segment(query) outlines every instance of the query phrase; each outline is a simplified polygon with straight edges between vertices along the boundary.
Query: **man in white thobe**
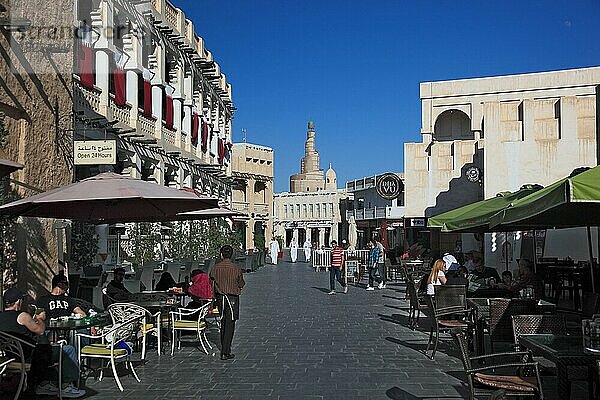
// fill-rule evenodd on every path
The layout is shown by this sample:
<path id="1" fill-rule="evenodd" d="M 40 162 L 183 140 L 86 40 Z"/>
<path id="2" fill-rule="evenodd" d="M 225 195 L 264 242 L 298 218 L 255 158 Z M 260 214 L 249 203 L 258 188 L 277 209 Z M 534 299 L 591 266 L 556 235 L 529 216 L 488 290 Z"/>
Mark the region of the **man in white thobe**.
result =
<path id="1" fill-rule="evenodd" d="M 312 245 L 308 239 L 304 242 L 303 247 L 304 251 L 305 259 L 307 263 L 310 262 L 311 256 Z"/>
<path id="2" fill-rule="evenodd" d="M 280 250 L 278 241 L 274 238 L 270 241 L 269 246 L 269 251 L 272 263 L 272 264 L 277 265 L 278 254 Z"/>
<path id="3" fill-rule="evenodd" d="M 291 242 L 290 245 L 290 252 L 291 262 L 294 263 L 296 262 L 298 253 L 298 246 L 297 239 L 294 237 Z"/>

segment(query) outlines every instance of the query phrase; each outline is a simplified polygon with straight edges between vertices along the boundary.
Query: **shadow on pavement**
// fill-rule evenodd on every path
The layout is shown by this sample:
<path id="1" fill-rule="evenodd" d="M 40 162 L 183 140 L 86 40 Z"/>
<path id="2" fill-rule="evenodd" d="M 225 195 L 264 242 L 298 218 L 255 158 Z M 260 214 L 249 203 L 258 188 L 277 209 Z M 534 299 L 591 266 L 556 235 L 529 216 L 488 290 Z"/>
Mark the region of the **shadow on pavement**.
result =
<path id="1" fill-rule="evenodd" d="M 449 386 L 449 388 L 453 387 L 459 392 L 455 395 L 439 396 L 431 397 L 426 395 L 424 396 L 416 396 L 400 388 L 396 387 L 391 388 L 386 391 L 387 397 L 391 399 L 397 400 L 432 399 L 461 399 L 468 398 L 468 393 L 463 387 Z"/>
<path id="2" fill-rule="evenodd" d="M 401 307 L 397 306 L 396 306 L 385 304 L 384 307 L 395 309 L 397 310 L 408 311 L 410 310 L 410 307 L 406 306 Z"/>
<path id="3" fill-rule="evenodd" d="M 328 288 L 316 287 L 313 286 L 312 289 L 315 289 L 324 293 L 328 293 L 331 291 Z"/>
<path id="4" fill-rule="evenodd" d="M 383 298 L 386 298 L 396 300 L 406 300 L 406 298 L 402 297 L 404 298 L 395 297 L 387 295 L 382 295 Z"/>
<path id="5" fill-rule="evenodd" d="M 408 327 L 409 325 L 409 320 L 408 316 L 399 314 L 386 315 L 384 314 L 377 314 L 380 318 L 381 320 L 398 324 Z"/>

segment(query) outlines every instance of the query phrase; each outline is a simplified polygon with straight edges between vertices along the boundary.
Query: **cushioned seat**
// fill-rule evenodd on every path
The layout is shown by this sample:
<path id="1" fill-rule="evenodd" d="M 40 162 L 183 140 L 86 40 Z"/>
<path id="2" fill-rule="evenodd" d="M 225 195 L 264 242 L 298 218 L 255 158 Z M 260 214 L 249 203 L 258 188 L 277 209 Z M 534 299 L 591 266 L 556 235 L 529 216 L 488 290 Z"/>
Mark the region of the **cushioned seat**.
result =
<path id="1" fill-rule="evenodd" d="M 20 371 L 21 369 L 21 363 L 16 361 L 13 361 L 7 365 L 7 370 L 12 372 L 15 371 Z M 31 364 L 29 363 L 25 363 L 25 370 L 27 371 L 31 370 Z"/>
<path id="2" fill-rule="evenodd" d="M 524 378 L 517 376 L 493 375 L 480 373 L 476 373 L 474 376 L 475 381 L 486 386 L 520 392 L 533 392 L 537 389 L 536 378 Z"/>
<path id="3" fill-rule="evenodd" d="M 439 325 L 446 327 L 457 328 L 467 328 L 468 324 L 462 321 L 456 320 L 438 320 Z"/>
<path id="4" fill-rule="evenodd" d="M 187 328 L 192 329 L 196 329 L 200 328 L 201 329 L 205 327 L 205 322 L 203 321 L 200 322 L 196 321 L 180 320 L 178 320 L 174 322 L 174 327 L 178 329 L 185 329 Z"/>
<path id="5" fill-rule="evenodd" d="M 87 355 L 91 355 L 106 356 L 110 357 L 111 353 L 110 347 L 107 348 L 107 345 L 101 344 L 94 344 L 85 346 L 81 350 L 81 354 Z M 114 355 L 117 357 L 121 356 L 125 356 L 127 353 L 125 349 L 120 349 L 114 348 Z"/>

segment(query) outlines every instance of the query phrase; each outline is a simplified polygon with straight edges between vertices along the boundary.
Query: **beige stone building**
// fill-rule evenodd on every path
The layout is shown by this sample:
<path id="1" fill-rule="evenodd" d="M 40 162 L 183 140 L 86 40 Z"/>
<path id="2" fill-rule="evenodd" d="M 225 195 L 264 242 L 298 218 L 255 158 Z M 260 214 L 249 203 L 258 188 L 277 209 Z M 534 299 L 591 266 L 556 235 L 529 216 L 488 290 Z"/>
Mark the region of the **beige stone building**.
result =
<path id="1" fill-rule="evenodd" d="M 422 105 L 422 142 L 405 144 L 405 171 L 407 228 L 417 228 L 425 223 L 423 219 L 474 201 L 495 196 L 498 192 L 518 190 L 523 184 L 537 184 L 546 185 L 568 175 L 577 167 L 598 165 L 599 148 L 597 136 L 599 121 L 597 110 L 600 99 L 600 67 L 515 75 L 421 83 L 420 94 Z"/>
<path id="2" fill-rule="evenodd" d="M 64 185 L 102 171 L 112 171 L 175 187 L 192 187 L 206 194 L 218 196 L 223 206 L 231 203 L 231 121 L 233 116 L 232 89 L 220 67 L 183 11 L 166 0 L 138 2 L 122 0 L 59 0 L 51 2 L 36 0 L 0 0 L 2 62 L 0 62 L 0 80 L 4 83 L 0 95 L 0 116 L 6 128 L 5 142 L 0 149 L 0 156 L 24 164 L 25 168 L 12 176 L 24 184 L 13 187 L 23 196 Z M 68 265 L 69 224 L 51 220 L 25 219 L 18 226 L 19 236 L 14 265 L 26 284 L 43 284 L 60 269 Z M 116 141 L 116 163 L 111 165 L 74 166 L 73 140 L 107 139 Z M 107 228 L 99 228 L 100 251 L 109 252 L 112 236 Z"/>
<path id="3" fill-rule="evenodd" d="M 245 249 L 254 249 L 254 235 L 258 233 L 264 235 L 267 241 L 272 237 L 273 227 L 272 214 L 273 204 L 274 153 L 272 148 L 246 143 L 235 143 L 232 150 L 232 176 L 234 180 L 232 195 L 232 209 L 247 214 L 247 217 L 235 218 L 236 224 L 244 231 Z"/>
<path id="4" fill-rule="evenodd" d="M 315 142 L 316 137 L 314 124 L 311 120 L 308 124 L 307 137 L 305 145 L 305 154 L 301 161 L 301 173 L 290 176 L 290 192 L 279 193 L 274 195 L 273 213 L 274 221 L 274 234 L 283 237 L 286 247 L 291 242 L 292 238 L 296 238 L 300 246 L 307 240 L 323 245 L 329 245 L 332 239 L 339 240 L 338 235 L 342 221 L 341 201 L 349 197 L 345 189 L 337 189 L 337 176 L 330 163 L 328 170 L 324 173 L 320 167 L 319 154 L 316 149 Z"/>

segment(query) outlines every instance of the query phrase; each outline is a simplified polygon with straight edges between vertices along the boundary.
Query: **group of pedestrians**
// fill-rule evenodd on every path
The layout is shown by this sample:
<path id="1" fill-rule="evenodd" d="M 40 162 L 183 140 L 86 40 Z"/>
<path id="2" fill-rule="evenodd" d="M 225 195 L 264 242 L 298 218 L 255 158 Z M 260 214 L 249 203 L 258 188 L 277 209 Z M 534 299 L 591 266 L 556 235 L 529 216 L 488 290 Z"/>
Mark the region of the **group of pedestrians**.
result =
<path id="1" fill-rule="evenodd" d="M 277 265 L 278 260 L 281 256 L 282 249 L 281 249 L 278 241 L 274 236 L 269 243 L 268 250 L 271 261 L 271 264 Z M 290 254 L 291 262 L 293 263 L 297 262 L 298 256 L 299 247 L 297 238 L 293 237 L 290 243 Z M 309 263 L 311 259 L 312 247 L 311 242 L 307 239 L 304 243 L 302 247 L 304 252 L 305 262 Z"/>
<path id="2" fill-rule="evenodd" d="M 378 289 L 386 289 L 385 249 L 382 243 L 375 238 L 369 240 L 369 257 L 367 267 L 369 275 L 369 279 L 366 291 L 375 291 L 374 282 L 378 283 Z M 329 295 L 335 295 L 335 281 L 339 282 L 343 289 L 343 293 L 348 293 L 348 285 L 342 278 L 342 273 L 345 259 L 343 247 L 338 246 L 337 241 L 333 240 L 331 244 L 332 248 L 331 253 L 330 284 L 330 288 Z"/>

